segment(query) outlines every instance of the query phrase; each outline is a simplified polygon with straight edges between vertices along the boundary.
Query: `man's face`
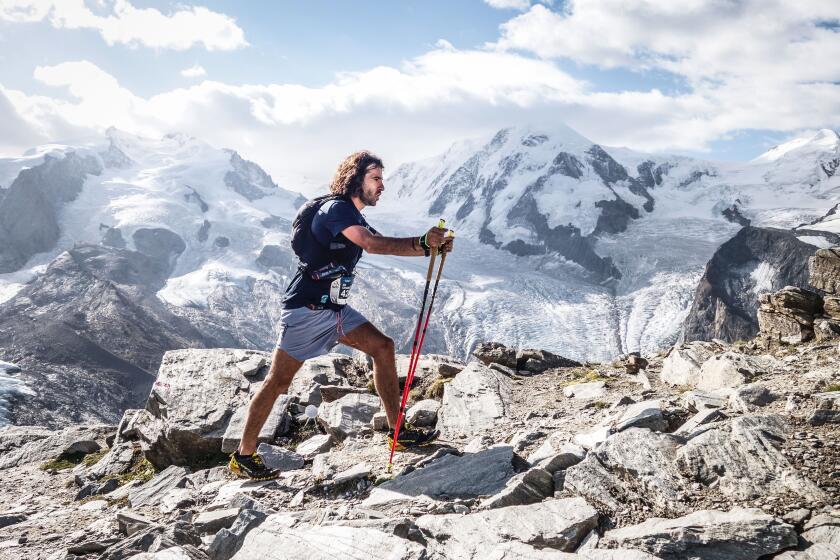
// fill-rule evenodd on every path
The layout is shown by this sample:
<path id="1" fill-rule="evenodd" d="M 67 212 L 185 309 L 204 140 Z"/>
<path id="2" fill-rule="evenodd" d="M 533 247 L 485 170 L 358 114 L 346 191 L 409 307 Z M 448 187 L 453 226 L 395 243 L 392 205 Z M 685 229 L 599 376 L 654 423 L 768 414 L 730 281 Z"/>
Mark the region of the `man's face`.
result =
<path id="1" fill-rule="evenodd" d="M 362 187 L 362 191 L 359 198 L 364 205 L 369 206 L 375 206 L 384 190 L 384 185 L 382 175 L 382 169 L 377 167 L 367 170 L 364 179 Z"/>

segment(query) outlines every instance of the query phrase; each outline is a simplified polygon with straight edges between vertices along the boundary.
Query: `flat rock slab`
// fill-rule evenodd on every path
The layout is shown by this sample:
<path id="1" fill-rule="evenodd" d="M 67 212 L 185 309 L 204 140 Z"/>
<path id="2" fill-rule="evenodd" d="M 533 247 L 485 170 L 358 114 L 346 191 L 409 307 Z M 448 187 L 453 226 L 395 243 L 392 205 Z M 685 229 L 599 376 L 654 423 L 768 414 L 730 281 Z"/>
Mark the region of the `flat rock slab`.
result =
<path id="1" fill-rule="evenodd" d="M 538 465 L 525 472 L 516 475 L 507 482 L 505 489 L 481 503 L 484 509 L 492 509 L 529 504 L 540 502 L 546 498 L 554 495 L 554 475 Z"/>
<path id="2" fill-rule="evenodd" d="M 328 434 L 318 434 L 300 443 L 297 447 L 295 451 L 305 459 L 311 459 L 321 453 L 328 451 L 334 445 L 334 440 L 332 436 Z"/>
<path id="3" fill-rule="evenodd" d="M 616 417 L 609 422 L 615 431 L 621 431 L 632 427 L 647 428 L 656 431 L 664 431 L 667 427 L 667 422 L 664 417 L 661 402 L 658 400 L 648 400 L 631 404 L 620 410 Z"/>
<path id="4" fill-rule="evenodd" d="M 445 553 L 448 558 L 476 558 L 479 551 L 486 550 L 487 545 L 498 545 L 512 541 L 569 552 L 573 551 L 585 536 L 598 525 L 598 512 L 581 498 L 553 499 L 536 504 L 508 507 L 464 515 L 455 514 L 422 516 L 415 522 L 422 532 L 444 545 Z"/>
<path id="5" fill-rule="evenodd" d="M 268 468 L 280 471 L 288 471 L 303 468 L 305 461 L 304 457 L 297 453 L 281 447 L 263 443 L 258 446 L 257 451 L 262 458 Z"/>
<path id="6" fill-rule="evenodd" d="M 220 510 L 200 512 L 193 520 L 193 524 L 196 530 L 200 533 L 215 533 L 223 528 L 229 528 L 239 515 L 239 508 L 229 508 Z"/>
<path id="7" fill-rule="evenodd" d="M 568 398 L 583 399 L 603 398 L 606 394 L 606 384 L 602 381 L 593 381 L 595 382 L 579 383 L 567 386 L 563 390 L 564 395 Z"/>
<path id="8" fill-rule="evenodd" d="M 90 426 L 73 426 L 54 432 L 50 436 L 34 438 L 26 443 L 0 456 L 0 469 L 10 468 L 27 463 L 39 463 L 62 456 L 91 453 L 100 450 L 107 436 L 115 433 L 116 427 L 105 425 L 94 425 Z M 35 432 L 40 436 L 44 432 Z"/>
<path id="9" fill-rule="evenodd" d="M 805 525 L 801 537 L 806 542 L 814 544 L 818 543 L 835 545 L 840 546 L 840 514 L 836 515 L 826 514 L 818 514 L 808 521 Z"/>
<path id="10" fill-rule="evenodd" d="M 492 430 L 498 425 L 510 422 L 512 395 L 512 381 L 502 373 L 493 370 L 478 362 L 472 362 L 444 387 L 444 393 L 436 427 L 440 430 L 444 438 L 466 438 L 484 434 Z"/>
<path id="11" fill-rule="evenodd" d="M 727 512 L 708 510 L 698 511 L 676 519 L 652 518 L 641 524 L 605 532 L 598 545 L 603 548 L 632 548 L 642 550 L 665 560 L 686 560 L 691 559 L 714 560 L 752 560 L 797 545 L 797 536 L 794 527 L 784 523 L 758 509 L 737 508 Z"/>
<path id="12" fill-rule="evenodd" d="M 420 560 L 426 557 L 425 548 L 416 543 L 375 529 L 343 526 L 311 526 L 299 523 L 294 519 L 282 514 L 270 515 L 262 524 L 248 532 L 241 547 L 233 557 L 234 560 L 285 560 L 291 558 L 298 560 L 333 560 L 337 559 L 358 560 L 369 560 L 373 558 L 388 560 Z"/>
<path id="13" fill-rule="evenodd" d="M 787 551 L 773 557 L 773 560 L 837 560 L 840 556 L 840 545 L 826 544 L 819 543 L 810 546 L 803 551 Z"/>
<path id="14" fill-rule="evenodd" d="M 169 491 L 178 488 L 182 488 L 186 485 L 188 472 L 185 468 L 173 465 L 158 473 L 154 478 L 144 484 L 132 490 L 129 494 L 129 501 L 132 508 L 137 508 L 147 506 L 155 506 L 161 503 Z"/>
<path id="15" fill-rule="evenodd" d="M 339 440 L 343 440 L 348 437 L 371 429 L 370 424 L 373 417 L 380 409 L 380 400 L 378 396 L 367 394 L 353 394 L 345 395 L 345 396 L 333 402 L 321 404 L 318 410 L 318 421 L 327 433 Z"/>
<path id="16" fill-rule="evenodd" d="M 417 496 L 426 495 L 434 499 L 453 498 L 472 498 L 492 495 L 502 490 L 508 480 L 516 474 L 513 465 L 513 447 L 502 444 L 473 454 L 468 453 L 461 455 L 447 454 L 424 466 L 380 485 L 371 493 L 372 498 L 377 490 L 393 492 L 409 496 Z"/>

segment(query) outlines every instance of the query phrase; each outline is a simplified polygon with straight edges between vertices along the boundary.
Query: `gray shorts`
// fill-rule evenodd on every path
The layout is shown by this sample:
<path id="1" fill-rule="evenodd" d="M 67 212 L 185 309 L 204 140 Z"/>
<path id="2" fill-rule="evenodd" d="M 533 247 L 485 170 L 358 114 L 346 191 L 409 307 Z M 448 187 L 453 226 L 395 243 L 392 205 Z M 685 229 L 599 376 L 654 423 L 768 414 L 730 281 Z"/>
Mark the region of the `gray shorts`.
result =
<path id="1" fill-rule="evenodd" d="M 297 360 L 302 361 L 328 353 L 338 342 L 339 338 L 368 321 L 364 316 L 349 305 L 345 305 L 341 311 L 325 310 L 313 310 L 305 307 L 290 309 L 282 309 L 280 319 L 280 334 L 276 346 Z"/>

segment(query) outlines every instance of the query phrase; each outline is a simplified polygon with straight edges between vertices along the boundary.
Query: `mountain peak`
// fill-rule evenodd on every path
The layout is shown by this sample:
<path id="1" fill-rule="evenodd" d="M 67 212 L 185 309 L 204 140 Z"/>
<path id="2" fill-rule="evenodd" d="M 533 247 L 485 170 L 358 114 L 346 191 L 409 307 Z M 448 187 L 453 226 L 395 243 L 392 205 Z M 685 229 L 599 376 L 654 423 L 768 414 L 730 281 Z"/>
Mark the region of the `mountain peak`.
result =
<path id="1" fill-rule="evenodd" d="M 811 131 L 776 146 L 752 160 L 753 163 L 768 163 L 776 161 L 784 157 L 790 156 L 801 157 L 813 153 L 835 152 L 840 146 L 840 137 L 837 132 L 832 129 L 824 128 L 815 132 Z"/>

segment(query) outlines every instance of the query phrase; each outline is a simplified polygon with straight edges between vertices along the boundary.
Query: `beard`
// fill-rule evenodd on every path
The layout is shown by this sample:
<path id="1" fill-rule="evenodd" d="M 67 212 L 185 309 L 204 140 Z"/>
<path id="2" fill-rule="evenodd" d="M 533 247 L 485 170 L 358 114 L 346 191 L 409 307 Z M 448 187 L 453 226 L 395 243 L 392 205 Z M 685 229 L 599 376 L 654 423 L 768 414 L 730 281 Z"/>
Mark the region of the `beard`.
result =
<path id="1" fill-rule="evenodd" d="M 360 194 L 360 199 L 363 204 L 367 206 L 375 206 L 377 203 L 377 195 L 375 191 L 371 193 L 363 191 Z"/>

